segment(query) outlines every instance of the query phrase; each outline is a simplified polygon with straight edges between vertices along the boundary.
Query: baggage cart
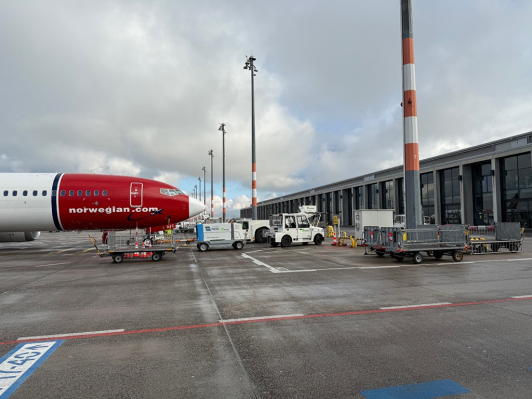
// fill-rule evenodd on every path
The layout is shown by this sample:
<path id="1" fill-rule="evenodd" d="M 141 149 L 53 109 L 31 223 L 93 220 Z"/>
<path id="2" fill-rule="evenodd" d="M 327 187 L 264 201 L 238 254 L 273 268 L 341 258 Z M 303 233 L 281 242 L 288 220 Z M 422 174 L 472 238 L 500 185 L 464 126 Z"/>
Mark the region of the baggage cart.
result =
<path id="1" fill-rule="evenodd" d="M 484 226 L 469 226 L 469 252 L 473 254 L 504 253 L 502 252 L 518 252 L 523 251 L 523 238 L 522 236 L 524 229 L 522 229 L 519 222 L 501 222 L 494 225 Z"/>
<path id="2" fill-rule="evenodd" d="M 125 234 L 120 232 L 110 231 L 107 235 L 106 243 L 102 252 L 98 247 L 94 238 L 89 236 L 100 257 L 110 256 L 114 263 L 120 263 L 125 259 L 144 259 L 151 258 L 152 261 L 159 261 L 168 253 L 175 253 L 177 249 L 176 240 L 173 234 L 165 235 L 161 238 L 156 240 L 154 246 L 152 239 L 142 236 L 143 241 L 139 243 L 138 239 L 130 234 Z"/>

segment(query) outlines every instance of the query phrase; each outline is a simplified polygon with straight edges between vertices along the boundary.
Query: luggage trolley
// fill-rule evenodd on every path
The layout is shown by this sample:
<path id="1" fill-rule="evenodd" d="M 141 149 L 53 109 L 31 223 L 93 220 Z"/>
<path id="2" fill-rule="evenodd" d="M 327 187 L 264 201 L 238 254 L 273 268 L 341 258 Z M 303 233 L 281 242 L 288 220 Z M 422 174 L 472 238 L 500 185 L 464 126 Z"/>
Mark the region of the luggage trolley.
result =
<path id="1" fill-rule="evenodd" d="M 418 264 L 423 261 L 423 257 L 422 252 L 437 259 L 441 258 L 445 255 L 452 257 L 454 261 L 459 262 L 463 260 L 463 254 L 466 250 L 467 242 L 466 227 L 462 225 L 446 225 L 444 226 L 403 230 L 402 233 L 395 234 L 396 241 L 395 246 L 391 254 L 396 260 L 401 261 L 406 257 L 412 257 L 413 263 Z"/>
<path id="2" fill-rule="evenodd" d="M 139 243 L 131 239 L 131 235 L 119 235 L 114 231 L 110 231 L 107 236 L 107 242 L 103 251 L 97 247 L 95 239 L 89 235 L 90 238 L 100 257 L 111 256 L 114 263 L 120 263 L 125 259 L 141 259 L 151 257 L 152 261 L 160 261 L 167 252 L 175 253 L 177 249 L 176 240 L 173 233 L 164 240 L 160 240 L 159 244 L 153 245 L 149 239 Z"/>

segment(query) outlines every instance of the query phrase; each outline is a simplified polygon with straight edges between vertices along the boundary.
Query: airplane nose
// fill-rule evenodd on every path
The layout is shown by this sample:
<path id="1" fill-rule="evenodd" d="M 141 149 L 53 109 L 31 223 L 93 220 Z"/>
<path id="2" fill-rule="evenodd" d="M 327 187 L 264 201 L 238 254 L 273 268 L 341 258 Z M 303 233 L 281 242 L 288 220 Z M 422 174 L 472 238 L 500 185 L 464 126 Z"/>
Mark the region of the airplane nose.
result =
<path id="1" fill-rule="evenodd" d="M 189 197 L 189 217 L 192 217 L 197 215 L 205 211 L 206 207 L 203 203 L 193 198 Z"/>

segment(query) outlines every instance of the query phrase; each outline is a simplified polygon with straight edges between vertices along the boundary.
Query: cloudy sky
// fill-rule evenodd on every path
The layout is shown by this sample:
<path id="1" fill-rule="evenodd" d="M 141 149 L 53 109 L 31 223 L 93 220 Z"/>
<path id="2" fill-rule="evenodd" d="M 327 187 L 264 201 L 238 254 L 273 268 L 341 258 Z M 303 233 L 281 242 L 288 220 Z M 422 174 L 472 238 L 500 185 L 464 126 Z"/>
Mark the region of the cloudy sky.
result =
<path id="1" fill-rule="evenodd" d="M 251 202 L 251 88 L 249 71 L 242 70 L 247 56 L 254 54 L 258 71 L 255 81 L 258 201 L 402 164 L 402 70 L 399 0 L 352 0 L 192 1 L 170 0 L 130 1 L 13 1 L 0 2 L 0 172 L 69 172 L 126 174 L 161 180 L 191 192 L 206 165 L 210 187 L 210 147 L 214 152 L 214 189 L 217 216 L 221 214 L 222 140 L 219 123 L 226 123 L 226 167 L 227 195 L 230 215 Z M 532 2 L 524 0 L 413 0 L 413 12 L 420 156 L 424 158 L 532 130 Z"/>

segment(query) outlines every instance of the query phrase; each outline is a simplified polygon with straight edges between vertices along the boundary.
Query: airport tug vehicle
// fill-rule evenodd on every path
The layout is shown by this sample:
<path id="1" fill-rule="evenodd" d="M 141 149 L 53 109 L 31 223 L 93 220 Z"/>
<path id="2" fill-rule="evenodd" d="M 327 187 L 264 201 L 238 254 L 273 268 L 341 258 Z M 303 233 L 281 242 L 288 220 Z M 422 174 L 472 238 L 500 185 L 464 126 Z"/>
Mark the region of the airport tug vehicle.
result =
<path id="1" fill-rule="evenodd" d="M 284 213 L 270 216 L 270 229 L 267 237 L 271 246 L 276 247 L 280 244 L 283 247 L 287 247 L 294 243 L 301 243 L 306 246 L 310 241 L 317 245 L 321 245 L 324 239 L 324 229 L 317 226 L 317 222 L 313 224 L 309 220 L 309 215 L 304 211 L 299 213 Z"/>

